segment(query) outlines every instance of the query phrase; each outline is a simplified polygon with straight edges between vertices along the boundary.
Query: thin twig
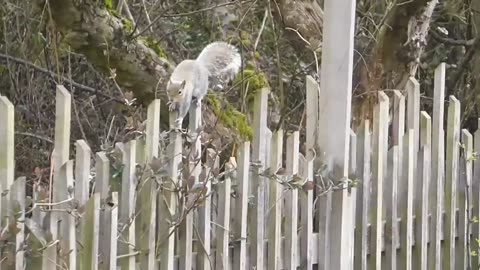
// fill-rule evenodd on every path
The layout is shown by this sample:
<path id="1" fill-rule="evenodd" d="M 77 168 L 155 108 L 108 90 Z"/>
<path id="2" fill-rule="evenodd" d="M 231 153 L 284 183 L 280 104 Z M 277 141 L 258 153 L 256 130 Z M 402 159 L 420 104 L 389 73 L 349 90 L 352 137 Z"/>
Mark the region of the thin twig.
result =
<path id="1" fill-rule="evenodd" d="M 207 11 L 215 9 L 220 7 L 227 6 L 239 3 L 240 4 L 246 3 L 252 1 L 246 1 L 242 2 L 237 0 L 238 1 L 224 3 L 197 10 L 189 12 L 172 14 L 161 14 L 158 16 L 148 25 L 142 30 L 132 36 L 130 40 L 132 40 L 138 37 L 143 34 L 162 18 L 188 16 Z M 179 3 L 177 2 L 171 7 L 170 7 L 166 10 L 165 11 L 172 8 Z"/>
<path id="2" fill-rule="evenodd" d="M 68 78 L 53 72 L 28 61 L 5 54 L 0 53 L 0 59 L 4 59 L 8 62 L 9 61 L 15 62 L 15 63 L 30 67 L 36 70 L 48 74 L 56 82 L 55 78 L 59 79 L 63 82 L 75 87 L 80 90 L 109 99 L 118 103 L 124 104 L 125 102 L 119 99 L 114 98 L 103 93 L 94 88 L 78 83 Z"/>
<path id="3" fill-rule="evenodd" d="M 254 51 L 258 50 L 257 49 L 258 44 L 260 40 L 262 34 L 265 28 L 267 16 L 268 16 L 268 9 L 265 9 L 264 15 L 261 27 L 258 34 L 257 38 L 254 44 Z"/>

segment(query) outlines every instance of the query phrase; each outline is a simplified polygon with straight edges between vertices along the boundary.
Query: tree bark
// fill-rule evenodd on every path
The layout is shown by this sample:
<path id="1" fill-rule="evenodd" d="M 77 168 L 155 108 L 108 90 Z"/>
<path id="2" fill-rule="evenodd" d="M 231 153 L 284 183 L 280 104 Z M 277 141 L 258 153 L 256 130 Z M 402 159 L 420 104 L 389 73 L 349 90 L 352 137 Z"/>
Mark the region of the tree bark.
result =
<path id="1" fill-rule="evenodd" d="M 57 29 L 63 36 L 65 41 L 74 51 L 82 54 L 99 70 L 108 75 L 114 72 L 116 82 L 125 91 L 132 91 L 137 99 L 145 105 L 156 97 L 162 99 L 162 107 L 161 118 L 164 125 L 168 123 L 169 115 L 167 107 L 165 103 L 168 99 L 164 90 L 170 74 L 175 66 L 166 59 L 160 56 L 151 48 L 146 45 L 142 38 L 132 39 L 131 27 L 115 16 L 105 7 L 104 1 L 88 0 L 83 1 L 67 0 L 49 0 L 53 20 Z M 241 136 L 234 127 L 225 127 L 217 118 L 212 109 L 204 104 L 203 115 L 204 129 L 220 137 L 222 144 L 227 144 Z"/>

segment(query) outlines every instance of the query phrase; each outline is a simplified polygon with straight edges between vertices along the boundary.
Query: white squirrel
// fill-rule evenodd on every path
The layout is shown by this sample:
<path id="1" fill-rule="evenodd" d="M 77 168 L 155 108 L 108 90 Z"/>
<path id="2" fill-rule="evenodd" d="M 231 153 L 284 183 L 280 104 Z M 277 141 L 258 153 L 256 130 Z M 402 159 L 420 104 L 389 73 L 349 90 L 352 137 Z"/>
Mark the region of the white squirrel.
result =
<path id="1" fill-rule="evenodd" d="M 181 126 L 184 118 L 188 111 L 193 100 L 196 100 L 197 106 L 200 105 L 203 98 L 207 93 L 210 84 L 214 84 L 219 86 L 223 83 L 232 80 L 239 71 L 241 64 L 241 57 L 236 47 L 225 42 L 217 41 L 206 46 L 195 60 L 187 59 L 178 64 L 171 75 L 167 84 L 168 104 L 170 111 L 178 109 L 178 116 L 176 120 L 176 124 Z"/>

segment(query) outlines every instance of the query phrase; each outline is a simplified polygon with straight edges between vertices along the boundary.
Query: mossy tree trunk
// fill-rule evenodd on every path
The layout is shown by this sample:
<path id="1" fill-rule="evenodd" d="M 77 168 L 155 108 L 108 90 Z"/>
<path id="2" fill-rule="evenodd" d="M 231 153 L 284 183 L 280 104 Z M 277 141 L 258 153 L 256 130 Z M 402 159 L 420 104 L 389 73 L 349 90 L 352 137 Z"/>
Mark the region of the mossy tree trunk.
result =
<path id="1" fill-rule="evenodd" d="M 148 104 L 154 97 L 160 98 L 163 104 L 161 115 L 163 125 L 168 123 L 168 111 L 165 103 L 168 99 L 164 90 L 170 73 L 173 69 L 173 64 L 168 61 L 163 54 L 159 56 L 157 48 L 149 48 L 145 37 L 132 38 L 132 26 L 129 21 L 116 17 L 114 11 L 109 10 L 104 1 L 92 0 L 79 1 L 71 0 L 50 0 L 49 4 L 52 14 L 52 18 L 58 31 L 62 34 L 64 42 L 68 44 L 75 52 L 83 54 L 94 67 L 108 76 L 115 74 L 114 78 L 123 91 L 132 91 L 135 97 L 144 104 Z M 210 133 L 211 137 L 219 138 L 221 144 L 228 144 L 240 136 L 237 131 L 235 126 L 226 126 L 219 121 L 211 108 L 204 106 L 203 114 L 204 128 Z"/>
<path id="2" fill-rule="evenodd" d="M 408 30 L 410 19 L 419 14 L 426 5 L 428 0 L 407 1 L 401 5 L 395 5 L 389 6 L 379 5 L 378 1 L 364 1 L 362 9 L 384 14 L 383 19 L 378 31 L 369 28 L 370 33 L 376 33 L 375 38 L 376 42 L 362 43 L 361 39 L 356 40 L 357 53 L 355 62 L 359 61 L 364 63 L 355 65 L 354 81 L 355 89 L 354 97 L 365 91 L 374 91 L 386 88 L 402 87 L 402 82 L 409 72 L 408 64 L 413 61 L 409 56 L 412 52 L 410 47 L 404 45 L 409 37 Z M 304 50 L 316 50 L 321 43 L 323 23 L 323 10 L 318 1 L 304 0 L 276 0 L 271 2 L 273 6 L 273 13 L 277 21 L 282 23 L 284 31 L 288 33 L 287 37 L 291 39 L 295 46 L 300 46 Z M 369 105 L 372 100 L 354 98 L 354 115 L 371 116 L 366 110 L 373 107 Z"/>

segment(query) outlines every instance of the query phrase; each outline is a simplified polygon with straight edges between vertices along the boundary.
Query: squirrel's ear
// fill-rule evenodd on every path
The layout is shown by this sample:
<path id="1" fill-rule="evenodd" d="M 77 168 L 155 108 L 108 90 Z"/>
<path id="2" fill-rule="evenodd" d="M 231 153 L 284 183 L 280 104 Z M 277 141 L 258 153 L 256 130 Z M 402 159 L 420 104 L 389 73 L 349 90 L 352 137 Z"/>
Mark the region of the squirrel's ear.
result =
<path id="1" fill-rule="evenodd" d="M 184 88 L 186 83 L 186 80 L 183 80 L 180 86 L 180 88 Z"/>

